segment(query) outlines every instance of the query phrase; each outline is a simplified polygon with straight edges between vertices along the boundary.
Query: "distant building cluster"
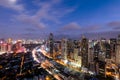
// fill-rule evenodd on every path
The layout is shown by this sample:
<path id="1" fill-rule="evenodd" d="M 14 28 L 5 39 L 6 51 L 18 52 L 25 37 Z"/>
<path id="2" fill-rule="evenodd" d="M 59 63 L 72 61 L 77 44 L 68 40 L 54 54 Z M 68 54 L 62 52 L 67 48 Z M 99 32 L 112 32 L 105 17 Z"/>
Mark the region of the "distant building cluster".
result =
<path id="1" fill-rule="evenodd" d="M 109 70 L 110 69 L 114 69 L 112 70 L 118 71 L 118 70 L 120 67 L 120 36 L 119 34 L 118 38 L 112 38 L 108 39 L 102 38 L 99 40 L 90 40 L 88 39 L 84 36 L 82 36 L 81 40 L 77 40 L 64 38 L 64 39 L 56 41 L 52 38 L 54 38 L 52 32 L 49 37 L 49 42 L 48 40 L 49 44 L 48 42 L 50 49 L 50 56 L 51 54 L 54 58 L 58 58 L 58 55 L 60 55 L 62 59 L 64 59 L 66 62 L 67 63 L 71 65 L 76 66 L 82 69 L 82 68 L 85 69 L 89 69 L 91 71 L 97 73 L 95 74 L 100 74 L 104 76 L 108 75 L 112 75 Z M 71 61 L 71 63 L 68 62 Z M 107 71 L 108 69 L 108 73 Z"/>
<path id="2" fill-rule="evenodd" d="M 23 45 L 28 44 L 40 44 L 44 42 L 44 40 L 12 40 L 12 38 L 8 38 L 7 40 L 1 39 L 0 40 L 0 51 L 1 55 L 3 53 L 11 53 L 15 52 L 13 53 L 25 52 L 26 50 L 25 46 Z"/>

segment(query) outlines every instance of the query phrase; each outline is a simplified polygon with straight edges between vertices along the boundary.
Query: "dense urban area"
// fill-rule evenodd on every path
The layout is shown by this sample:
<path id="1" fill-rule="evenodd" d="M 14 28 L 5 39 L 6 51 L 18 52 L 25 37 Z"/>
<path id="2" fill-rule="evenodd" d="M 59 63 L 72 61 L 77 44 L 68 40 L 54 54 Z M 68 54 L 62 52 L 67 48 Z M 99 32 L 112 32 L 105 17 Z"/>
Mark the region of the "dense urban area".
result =
<path id="1" fill-rule="evenodd" d="M 79 40 L 76 40 L 64 38 L 60 40 L 58 40 L 54 39 L 54 36 L 51 32 L 50 34 L 46 40 L 13 40 L 10 38 L 6 40 L 2 39 L 0 41 L 0 80 L 120 80 L 120 36 L 119 34 L 117 38 L 112 38 L 108 39 L 102 38 L 99 40 L 90 40 L 84 36 Z"/>

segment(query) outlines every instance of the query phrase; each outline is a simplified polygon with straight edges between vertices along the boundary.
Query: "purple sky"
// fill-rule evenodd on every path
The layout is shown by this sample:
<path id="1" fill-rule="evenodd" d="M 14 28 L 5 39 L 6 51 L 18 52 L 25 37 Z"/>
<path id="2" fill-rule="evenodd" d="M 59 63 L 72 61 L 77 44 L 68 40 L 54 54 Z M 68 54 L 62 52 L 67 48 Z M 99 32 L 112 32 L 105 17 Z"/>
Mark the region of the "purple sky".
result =
<path id="1" fill-rule="evenodd" d="M 80 34 L 85 34 L 88 36 L 90 35 L 87 33 L 96 34 L 100 34 L 100 36 L 104 35 L 104 37 L 113 37 L 118 34 L 120 33 L 120 0 L 0 0 L 0 38 L 6 38 L 10 37 L 15 38 L 43 38 L 51 32 L 55 34 L 57 37 L 57 35 L 62 36 L 66 35 L 73 36 L 80 36 Z"/>

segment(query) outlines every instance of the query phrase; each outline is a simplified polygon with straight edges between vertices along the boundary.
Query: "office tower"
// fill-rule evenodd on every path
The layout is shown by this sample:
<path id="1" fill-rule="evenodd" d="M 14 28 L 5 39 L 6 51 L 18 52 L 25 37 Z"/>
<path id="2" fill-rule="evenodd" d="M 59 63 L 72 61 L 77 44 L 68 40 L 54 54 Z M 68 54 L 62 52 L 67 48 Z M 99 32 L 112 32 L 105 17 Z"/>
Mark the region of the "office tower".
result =
<path id="1" fill-rule="evenodd" d="M 67 54 L 68 58 L 73 59 L 75 58 L 73 57 L 74 51 L 74 45 L 72 40 L 70 39 L 69 38 L 67 45 L 68 43 L 67 47 L 68 51 L 68 56 Z"/>
<path id="2" fill-rule="evenodd" d="M 84 67 L 88 67 L 88 39 L 84 37 L 82 37 L 81 44 L 81 49 L 82 61 L 82 66 Z"/>
<path id="3" fill-rule="evenodd" d="M 7 52 L 7 43 L 5 41 L 1 46 L 1 52 Z"/>
<path id="4" fill-rule="evenodd" d="M 105 54 L 106 54 L 105 58 L 110 59 L 111 59 L 111 51 L 110 44 L 107 42 L 106 41 L 104 45 L 105 47 Z"/>
<path id="5" fill-rule="evenodd" d="M 92 40 L 89 41 L 88 54 L 88 58 L 89 62 L 88 60 L 89 64 L 91 62 L 93 62 L 94 58 L 94 41 Z"/>
<path id="6" fill-rule="evenodd" d="M 54 34 L 50 33 L 49 38 L 49 42 L 50 54 L 52 58 L 53 56 L 53 52 L 54 42 L 53 35 Z"/>
<path id="7" fill-rule="evenodd" d="M 59 47 L 60 43 L 61 42 L 57 41 L 55 42 L 54 43 L 54 49 L 53 47 L 54 51 L 53 57 L 58 59 L 58 56 L 60 58 L 61 53 L 60 55 L 60 51 Z"/>
<path id="8" fill-rule="evenodd" d="M 119 66 L 120 62 L 120 35 L 119 35 L 117 40 L 116 51 L 116 62 Z"/>
<path id="9" fill-rule="evenodd" d="M 117 57 L 115 57 L 116 53 L 116 49 L 117 39 L 113 38 L 111 38 L 110 41 L 111 53 L 111 58 L 113 62 L 115 62 L 115 58 Z"/>
<path id="10" fill-rule="evenodd" d="M 99 42 L 95 44 L 94 49 L 94 58 L 97 57 L 97 59 L 99 54 L 100 48 L 100 43 Z"/>
<path id="11" fill-rule="evenodd" d="M 93 50 L 94 54 L 93 55 L 94 62 L 94 66 L 93 66 L 96 74 L 99 74 L 99 58 L 100 46 L 100 42 L 98 41 L 96 41 L 93 48 L 94 52 Z"/>
<path id="12" fill-rule="evenodd" d="M 62 39 L 61 47 L 62 49 L 62 55 L 65 60 L 67 60 L 67 39 Z"/>
<path id="13" fill-rule="evenodd" d="M 11 52 L 12 50 L 12 39 L 10 37 L 7 42 L 8 43 L 7 47 L 9 48 L 7 48 L 8 50 L 6 51 Z"/>
<path id="14" fill-rule="evenodd" d="M 105 39 L 101 39 L 100 42 L 100 50 L 98 54 L 98 57 L 100 61 L 105 61 L 106 57 L 106 46 L 107 44 Z"/>
<path id="15" fill-rule="evenodd" d="M 1 39 L 0 42 L 0 52 L 7 52 L 7 44 L 5 40 L 3 39 Z"/>
<path id="16" fill-rule="evenodd" d="M 74 54 L 74 59 L 77 63 L 78 59 L 79 49 L 79 42 L 76 40 L 74 40 L 74 51 L 73 56 Z"/>
<path id="17" fill-rule="evenodd" d="M 94 57 L 94 40 L 89 40 L 89 46 L 88 53 L 88 57 L 89 69 L 94 72 L 95 72 Z"/>

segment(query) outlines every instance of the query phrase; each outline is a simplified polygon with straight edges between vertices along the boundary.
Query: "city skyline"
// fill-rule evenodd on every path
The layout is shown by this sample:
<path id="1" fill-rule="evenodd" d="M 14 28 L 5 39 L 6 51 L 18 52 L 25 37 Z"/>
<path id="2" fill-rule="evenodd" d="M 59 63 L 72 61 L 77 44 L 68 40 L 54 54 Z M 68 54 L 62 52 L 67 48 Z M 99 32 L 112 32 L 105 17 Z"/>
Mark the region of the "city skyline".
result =
<path id="1" fill-rule="evenodd" d="M 86 0 L 65 0 L 67 1 L 61 0 L 29 0 L 31 1 L 25 0 L 0 0 L 0 14 L 1 12 L 0 19 L 0 38 L 6 38 L 10 37 L 15 38 L 37 38 L 44 37 L 50 33 L 51 32 L 59 36 L 72 35 L 70 36 L 76 37 L 74 36 L 80 37 L 80 34 L 85 34 L 88 36 L 89 34 L 87 33 L 90 33 L 90 35 L 94 35 L 97 33 L 101 33 L 100 36 L 103 35 L 105 36 L 103 37 L 115 37 L 115 35 L 119 34 L 120 30 L 120 9 L 119 11 L 120 4 L 119 6 L 120 1 L 116 0 L 117 1 L 109 0 L 99 0 L 101 1 L 95 0 L 90 0 L 92 1 Z"/>

